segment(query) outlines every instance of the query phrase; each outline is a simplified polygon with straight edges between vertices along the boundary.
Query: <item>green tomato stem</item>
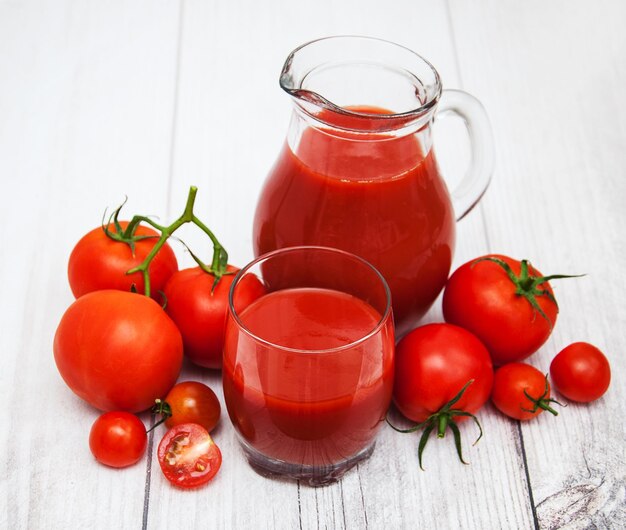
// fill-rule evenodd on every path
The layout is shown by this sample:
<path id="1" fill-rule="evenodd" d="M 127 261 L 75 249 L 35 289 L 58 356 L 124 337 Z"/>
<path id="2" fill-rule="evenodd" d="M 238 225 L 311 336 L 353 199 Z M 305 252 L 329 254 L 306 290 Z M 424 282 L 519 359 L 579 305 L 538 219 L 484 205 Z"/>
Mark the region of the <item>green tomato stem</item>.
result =
<path id="1" fill-rule="evenodd" d="M 548 375 L 546 372 L 545 377 L 544 392 L 538 397 L 531 396 L 526 389 L 522 390 L 525 396 L 533 405 L 531 409 L 520 407 L 524 412 L 535 413 L 539 407 L 540 408 L 551 413 L 552 415 L 557 416 L 558 412 L 551 407 L 549 403 L 554 403 L 564 407 L 563 404 L 554 399 L 547 397 L 549 393 L 550 389 L 548 381 Z"/>
<path id="2" fill-rule="evenodd" d="M 463 459 L 461 437 L 460 432 L 454 418 L 457 417 L 471 417 L 479 429 L 479 435 L 474 444 L 474 445 L 483 437 L 483 432 L 480 423 L 474 414 L 460 409 L 453 408 L 456 403 L 461 399 L 468 387 L 475 381 L 471 378 L 454 397 L 436 412 L 430 415 L 426 420 L 407 429 L 401 429 L 393 425 L 389 419 L 387 414 L 386 419 L 387 423 L 395 430 L 402 433 L 411 433 L 423 429 L 418 445 L 418 460 L 420 468 L 424 469 L 422 463 L 424 450 L 428 440 L 433 430 L 436 430 L 438 438 L 443 438 L 448 428 L 452 431 L 456 450 L 459 460 L 466 465 L 468 463 Z"/>
<path id="3" fill-rule="evenodd" d="M 151 428 L 146 431 L 147 434 L 163 423 L 173 415 L 170 405 L 165 401 L 160 399 L 156 399 L 154 405 L 151 410 L 153 416 L 161 415 L 160 420 L 156 422 Z"/>
<path id="4" fill-rule="evenodd" d="M 167 226 L 162 226 L 145 216 L 137 215 L 132 218 L 123 236 L 131 237 L 140 222 L 145 222 L 161 233 L 159 239 L 141 264 L 129 270 L 126 274 L 141 272 L 144 279 L 144 292 L 146 296 L 150 296 L 151 292 L 149 273 L 150 264 L 171 235 L 184 224 L 191 223 L 200 228 L 211 240 L 213 244 L 213 254 L 211 266 L 208 267 L 192 254 L 194 259 L 204 271 L 215 275 L 214 287 L 225 273 L 228 261 L 228 254 L 211 230 L 194 214 L 193 209 L 198 189 L 191 185 L 183 214 L 171 224 Z"/>
<path id="5" fill-rule="evenodd" d="M 532 268 L 528 260 L 521 260 L 520 265 L 520 275 L 516 276 L 509 264 L 499 258 L 491 256 L 485 256 L 474 261 L 472 266 L 482 261 L 490 261 L 500 266 L 506 273 L 516 289 L 514 294 L 524 297 L 532 307 L 535 314 L 539 313 L 541 317 L 547 321 L 551 331 L 554 324 L 541 307 L 537 301 L 537 297 L 543 297 L 548 298 L 555 306 L 558 313 L 559 308 L 558 304 L 554 296 L 548 288 L 542 289 L 541 286 L 545 284 L 547 285 L 550 280 L 581 277 L 585 275 L 565 275 L 559 274 L 547 276 L 536 276 L 530 273 Z"/>

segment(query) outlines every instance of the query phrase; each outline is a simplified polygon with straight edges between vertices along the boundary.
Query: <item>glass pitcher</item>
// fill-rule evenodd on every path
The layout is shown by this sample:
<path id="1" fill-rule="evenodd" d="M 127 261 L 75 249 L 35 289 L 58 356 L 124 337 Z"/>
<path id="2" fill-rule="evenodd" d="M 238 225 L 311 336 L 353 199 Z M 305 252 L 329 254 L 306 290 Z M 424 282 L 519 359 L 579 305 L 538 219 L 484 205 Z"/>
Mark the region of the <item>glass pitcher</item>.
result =
<path id="1" fill-rule="evenodd" d="M 401 336 L 414 327 L 432 304 L 444 286 L 450 271 L 455 243 L 455 225 L 478 201 L 487 187 L 493 167 L 492 137 L 488 119 L 481 104 L 469 94 L 456 90 L 443 90 L 438 73 L 430 63 L 409 49 L 387 41 L 365 37 L 340 36 L 321 39 L 300 46 L 288 56 L 280 76 L 280 85 L 291 97 L 294 105 L 286 142 L 262 189 L 255 214 L 253 234 L 254 251 L 257 256 L 279 248 L 301 245 L 319 245 L 338 248 L 357 254 L 373 264 L 385 277 L 390 287 L 397 335 Z M 471 162 L 465 176 L 450 195 L 440 172 L 432 146 L 432 123 L 445 113 L 455 113 L 466 123 L 471 143 Z"/>

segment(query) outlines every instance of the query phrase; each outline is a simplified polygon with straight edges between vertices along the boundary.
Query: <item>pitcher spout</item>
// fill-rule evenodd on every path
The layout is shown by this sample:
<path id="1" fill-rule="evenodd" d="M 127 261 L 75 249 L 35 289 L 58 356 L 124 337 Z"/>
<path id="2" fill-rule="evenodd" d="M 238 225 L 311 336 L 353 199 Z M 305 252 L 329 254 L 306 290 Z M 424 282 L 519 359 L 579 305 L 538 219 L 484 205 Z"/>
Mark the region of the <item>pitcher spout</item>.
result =
<path id="1" fill-rule="evenodd" d="M 292 98 L 297 107 L 307 115 L 328 125 L 354 131 L 380 132 L 397 130 L 407 127 L 418 128 L 429 122 L 440 97 L 442 89 L 438 73 L 431 64 L 413 51 L 389 42 L 367 37 L 338 36 L 314 40 L 295 49 L 285 61 L 280 77 L 280 85 Z"/>

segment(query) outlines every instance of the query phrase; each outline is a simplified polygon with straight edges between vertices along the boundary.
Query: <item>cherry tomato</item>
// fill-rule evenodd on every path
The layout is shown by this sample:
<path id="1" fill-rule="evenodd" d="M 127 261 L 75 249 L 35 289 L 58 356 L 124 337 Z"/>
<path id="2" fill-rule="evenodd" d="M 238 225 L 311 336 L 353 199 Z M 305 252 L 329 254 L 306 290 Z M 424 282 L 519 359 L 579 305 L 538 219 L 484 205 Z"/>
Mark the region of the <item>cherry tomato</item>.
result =
<path id="1" fill-rule="evenodd" d="M 558 414 L 549 404 L 555 400 L 550 399 L 550 387 L 546 375 L 534 367 L 524 363 L 511 363 L 501 367 L 495 372 L 494 383 L 491 398 L 495 406 L 503 413 L 514 419 L 523 420 L 528 420 L 537 416 L 545 410 L 549 411 L 554 415 Z"/>
<path id="2" fill-rule="evenodd" d="M 165 421 L 165 425 L 170 428 L 183 423 L 195 423 L 200 425 L 210 432 L 214 429 L 220 417 L 221 409 L 220 403 L 216 395 L 211 388 L 199 382 L 189 381 L 176 384 L 170 391 L 164 399 L 169 406 L 172 415 Z"/>
<path id="3" fill-rule="evenodd" d="M 458 268 L 448 280 L 443 297 L 443 311 L 446 322 L 458 325 L 472 332 L 486 345 L 496 366 L 525 359 L 540 348 L 549 337 L 557 318 L 558 308 L 549 281 L 542 281 L 543 275 L 528 264 L 502 255 L 489 255 L 469 262 Z M 528 274 L 523 273 L 523 267 Z"/>
<path id="4" fill-rule="evenodd" d="M 96 459 L 101 463 L 105 465 L 118 468 L 130 466 L 139 461 L 145 452 L 147 443 L 147 434 L 143 423 L 133 414 L 122 411 L 112 411 L 104 414 L 97 418 L 90 431 L 89 444 L 91 451 Z"/>
<path id="5" fill-rule="evenodd" d="M 155 236 L 134 242 L 134 252 L 127 243 L 116 241 L 107 236 L 102 227 L 95 228 L 80 239 L 71 253 L 68 268 L 68 274 L 71 290 L 76 298 L 93 291 L 111 289 L 130 291 L 133 283 L 138 293 L 144 293 L 144 281 L 141 271 L 127 276 L 127 271 L 141 264 L 157 242 L 159 234 L 151 228 L 139 224 L 135 232 L 135 236 Z M 150 264 L 149 272 L 152 297 L 158 299 L 168 279 L 178 268 L 176 257 L 170 246 L 166 242 Z M 128 221 L 119 221 L 123 230 L 127 227 Z M 113 232 L 115 228 L 111 222 L 107 228 Z"/>
<path id="6" fill-rule="evenodd" d="M 489 398 L 493 381 L 493 368 L 487 349 L 476 337 L 469 332 L 457 326 L 442 323 L 420 326 L 405 336 L 396 347 L 394 395 L 394 402 L 403 415 L 416 422 L 422 422 L 452 400 L 469 381 L 473 380 L 454 407 L 473 414 L 479 410 Z M 459 415 L 454 421 L 460 421 L 467 418 Z"/>
<path id="7" fill-rule="evenodd" d="M 202 426 L 190 423 L 175 426 L 167 432 L 158 447 L 158 458 L 160 466 L 166 478 L 174 485 L 183 488 L 191 488 L 202 485 L 210 481 L 217 473 L 221 465 L 222 459 L 221 452 L 208 433 Z"/>
<path id="8" fill-rule="evenodd" d="M 564 396 L 573 401 L 582 402 L 591 402 L 601 397 L 607 390 L 610 384 L 611 376 L 610 364 L 607 358 L 597 347 L 585 342 L 576 342 L 563 349 L 553 360 L 550 367 L 550 374 L 555 388 Z"/>
<path id="9" fill-rule="evenodd" d="M 214 276 L 197 267 L 182 270 L 172 275 L 164 290 L 167 301 L 166 311 L 178 326 L 183 337 L 185 355 L 194 363 L 207 368 L 220 369 L 222 365 L 222 355 L 225 325 L 228 309 L 229 290 L 238 269 L 229 264 L 226 271 L 232 273 L 222 277 L 214 288 Z M 240 283 L 234 303 L 237 309 L 241 310 L 265 293 L 264 287 L 254 275 L 247 275 Z"/>
<path id="10" fill-rule="evenodd" d="M 89 293 L 79 298 L 67 309 L 60 322 L 55 335 L 53 348 L 57 367 L 66 384 L 80 397 L 95 407 L 104 411 L 119 410 L 137 412 L 150 408 L 155 399 L 166 394 L 176 381 L 182 364 L 182 338 L 176 326 L 155 301 L 142 295 L 123 291 L 105 290 Z"/>

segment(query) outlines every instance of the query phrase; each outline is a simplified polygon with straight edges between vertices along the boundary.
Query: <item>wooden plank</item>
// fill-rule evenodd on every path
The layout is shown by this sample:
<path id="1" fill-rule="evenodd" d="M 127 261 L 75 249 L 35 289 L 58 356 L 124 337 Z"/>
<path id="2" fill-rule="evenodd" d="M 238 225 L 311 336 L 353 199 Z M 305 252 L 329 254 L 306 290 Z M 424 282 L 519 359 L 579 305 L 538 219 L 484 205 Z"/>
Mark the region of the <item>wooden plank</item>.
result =
<path id="1" fill-rule="evenodd" d="M 100 223 L 104 207 L 117 205 L 129 194 L 129 209 L 165 215 L 174 81 L 177 4 L 140 3 L 107 5 L 98 2 L 0 3 L 0 175 L 3 191 L 3 206 L 0 210 L 3 257 L 0 266 L 3 283 L 0 299 L 3 331 L 0 335 L 3 366 L 0 375 L 0 393 L 2 397 L 0 445 L 4 454 L 0 483 L 0 528 L 120 528 L 141 525 L 145 477 L 145 463 L 120 472 L 96 464 L 88 449 L 88 432 L 98 413 L 84 404 L 65 387 L 56 370 L 52 354 L 52 340 L 57 322 L 72 299 L 66 279 L 66 262 L 72 247 L 81 235 Z"/>
<path id="2" fill-rule="evenodd" d="M 613 386 L 605 397 L 592 405 L 571 405 L 556 419 L 545 417 L 521 426 L 540 528 L 618 527 L 626 519 L 624 450 L 625 432 L 620 417 L 626 362 L 621 354 L 625 341 L 624 284 L 621 280 L 626 251 L 619 229 L 626 221 L 623 205 L 626 185 L 622 177 L 626 161 L 626 108 L 622 94 L 626 76 L 626 38 L 622 29 L 626 6 L 617 2 L 596 2 L 592 14 L 581 5 L 573 6 L 571 2 L 486 2 L 470 5 L 452 1 L 452 18 L 466 87 L 480 94 L 491 113 L 498 142 L 498 175 L 483 203 L 491 249 L 530 259 L 544 272 L 589 273 L 585 278 L 554 283 L 562 311 L 552 338 L 530 361 L 546 372 L 553 357 L 565 345 L 580 340 L 595 343 L 608 354 L 613 370 Z"/>

